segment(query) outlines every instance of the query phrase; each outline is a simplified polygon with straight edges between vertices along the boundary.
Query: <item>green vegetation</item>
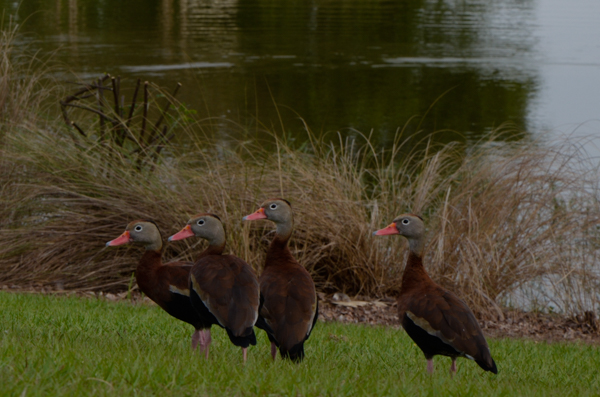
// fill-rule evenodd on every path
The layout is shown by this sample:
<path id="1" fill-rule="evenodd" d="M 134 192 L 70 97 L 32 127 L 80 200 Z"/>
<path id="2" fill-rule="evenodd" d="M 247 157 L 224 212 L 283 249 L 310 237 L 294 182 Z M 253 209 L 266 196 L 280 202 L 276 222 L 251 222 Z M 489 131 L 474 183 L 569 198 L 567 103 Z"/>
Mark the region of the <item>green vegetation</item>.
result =
<path id="1" fill-rule="evenodd" d="M 567 396 L 597 395 L 600 385 L 597 371 L 600 364 L 600 347 L 580 344 L 550 344 L 516 340 L 488 340 L 500 372 L 497 376 L 484 372 L 474 363 L 465 359 L 458 360 L 458 373 L 453 380 L 448 371 L 451 360 L 441 357 L 435 358 L 436 372 L 431 379 L 427 374 L 423 355 L 401 329 L 320 322 L 307 343 L 307 359 L 298 365 L 270 359 L 268 341 L 263 332 L 258 332 L 258 346 L 250 348 L 248 363 L 243 366 L 240 349 L 233 346 L 222 329 L 215 326 L 209 362 L 190 350 L 191 327 L 173 319 L 156 306 L 107 301 L 103 299 L 16 294 L 1 292 L 0 297 L 0 395 L 55 396 L 90 395 L 273 395 L 312 396 L 406 395 Z"/>

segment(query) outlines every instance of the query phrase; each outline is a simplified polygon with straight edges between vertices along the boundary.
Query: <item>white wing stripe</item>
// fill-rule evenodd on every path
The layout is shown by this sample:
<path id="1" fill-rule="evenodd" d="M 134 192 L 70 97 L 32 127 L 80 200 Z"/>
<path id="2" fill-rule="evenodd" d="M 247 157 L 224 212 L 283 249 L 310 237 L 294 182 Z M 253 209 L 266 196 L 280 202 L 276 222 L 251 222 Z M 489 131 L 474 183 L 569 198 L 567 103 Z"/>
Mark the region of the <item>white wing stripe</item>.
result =
<path id="1" fill-rule="evenodd" d="M 169 285 L 169 290 L 170 292 L 178 294 L 189 297 L 190 295 L 189 289 L 180 289 L 175 286 L 171 285 Z"/>

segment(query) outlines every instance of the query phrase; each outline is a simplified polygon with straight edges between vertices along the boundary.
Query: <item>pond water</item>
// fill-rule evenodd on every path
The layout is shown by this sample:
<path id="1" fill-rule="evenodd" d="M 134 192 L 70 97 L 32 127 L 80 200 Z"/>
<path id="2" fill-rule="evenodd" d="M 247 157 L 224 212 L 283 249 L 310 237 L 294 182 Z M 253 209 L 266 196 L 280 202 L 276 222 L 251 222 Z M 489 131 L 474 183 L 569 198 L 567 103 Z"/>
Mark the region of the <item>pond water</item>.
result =
<path id="1" fill-rule="evenodd" d="M 46 54 L 56 50 L 53 59 L 62 63 L 59 79 L 72 80 L 72 73 L 88 82 L 106 72 L 123 77 L 122 85 L 133 85 L 138 77 L 171 89 L 178 81 L 184 85 L 178 98 L 204 118 L 226 119 L 251 128 L 258 125 L 288 134 L 302 134 L 302 119 L 316 132 L 340 131 L 344 134 L 372 133 L 382 144 L 389 143 L 396 131 L 410 121 L 407 132 L 445 130 L 437 137 L 442 141 L 477 139 L 507 121 L 533 134 L 553 133 L 600 134 L 600 0 L 521 0 L 317 0 L 291 1 L 259 0 L 29 0 L 22 2 L 0 0 L 6 16 L 15 15 L 26 38 L 22 41 Z M 229 132 L 225 121 L 213 133 Z"/>

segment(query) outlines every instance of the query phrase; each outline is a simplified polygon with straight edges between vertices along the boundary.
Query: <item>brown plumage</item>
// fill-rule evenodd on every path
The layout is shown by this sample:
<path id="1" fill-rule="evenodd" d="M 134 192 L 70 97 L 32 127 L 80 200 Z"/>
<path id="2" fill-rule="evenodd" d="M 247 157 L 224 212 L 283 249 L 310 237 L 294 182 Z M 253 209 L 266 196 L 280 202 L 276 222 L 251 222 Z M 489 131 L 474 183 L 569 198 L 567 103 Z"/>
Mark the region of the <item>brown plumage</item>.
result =
<path id="1" fill-rule="evenodd" d="M 425 228 L 422 219 L 415 215 L 405 214 L 396 218 L 389 226 L 374 233 L 376 235 L 400 234 L 408 239 L 410 250 L 402 280 L 401 289 L 398 299 L 398 306 L 400 322 L 408 334 L 423 352 L 427 360 L 427 370 L 433 374 L 433 364 L 432 359 L 434 355 L 444 355 L 452 358 L 451 373 L 456 373 L 456 357 L 464 357 L 474 360 L 482 369 L 497 374 L 497 369 L 482 331 L 470 308 L 454 294 L 438 285 L 429 277 L 423 265 L 422 258 Z"/>
<path id="2" fill-rule="evenodd" d="M 189 298 L 189 276 L 192 263 L 188 262 L 174 262 L 166 264 L 162 264 L 162 237 L 156 224 L 151 221 L 137 220 L 130 223 L 123 234 L 117 238 L 106 243 L 107 246 L 116 246 L 129 243 L 146 246 L 146 249 L 140 260 L 136 270 L 136 280 L 141 291 L 173 317 L 186 322 L 194 326 L 196 330 L 192 337 L 192 346 L 194 350 L 200 341 L 202 330 L 211 325 L 202 319 L 193 308 Z"/>
<path id="3" fill-rule="evenodd" d="M 260 296 L 258 281 L 253 269 L 243 260 L 232 255 L 221 255 L 225 247 L 225 234 L 221 221 L 216 215 L 208 214 L 200 214 L 191 219 L 183 230 L 168 239 L 172 241 L 194 236 L 208 240 L 209 245 L 199 256 L 191 270 L 189 279 L 190 297 L 192 304 L 200 316 L 208 322 L 218 325 L 224 328 L 233 344 L 242 348 L 244 362 L 246 361 L 247 347 L 251 344 L 256 346 L 256 339 L 253 327 L 257 321 Z M 209 328 L 203 334 L 200 344 L 207 358 L 211 339 Z"/>
<path id="4" fill-rule="evenodd" d="M 299 363 L 304 357 L 304 342 L 309 337 L 318 317 L 318 304 L 314 283 L 308 271 L 297 262 L 290 252 L 288 245 L 293 229 L 293 216 L 290 203 L 282 199 L 267 200 L 255 213 L 245 216 L 243 220 L 269 219 L 277 225 L 276 234 L 268 249 L 264 269 L 259 279 L 261 293 L 263 301 L 256 326 L 265 330 L 271 342 L 271 353 L 274 360 L 278 346 L 282 358 L 288 358 Z"/>

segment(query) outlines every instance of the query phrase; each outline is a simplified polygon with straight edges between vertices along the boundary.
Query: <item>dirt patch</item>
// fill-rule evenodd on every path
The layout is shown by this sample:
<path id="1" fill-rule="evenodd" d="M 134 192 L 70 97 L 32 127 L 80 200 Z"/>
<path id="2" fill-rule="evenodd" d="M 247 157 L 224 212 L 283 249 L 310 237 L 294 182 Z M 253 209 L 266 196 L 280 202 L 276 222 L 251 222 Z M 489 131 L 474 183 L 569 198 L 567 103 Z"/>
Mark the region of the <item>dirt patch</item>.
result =
<path id="1" fill-rule="evenodd" d="M 582 341 L 588 343 L 600 344 L 600 330 L 598 318 L 592 311 L 570 318 L 556 314 L 550 314 L 534 312 L 523 312 L 515 310 L 506 310 L 495 319 L 485 318 L 479 318 L 480 324 L 486 335 L 496 338 L 523 338 L 544 341 Z M 365 297 L 360 297 L 360 300 L 353 300 L 342 294 L 335 294 L 331 296 L 320 295 L 319 310 L 322 321 L 337 321 L 347 323 L 365 323 L 373 325 L 384 325 L 400 328 L 395 299 L 371 300 Z"/>
<path id="2" fill-rule="evenodd" d="M 579 341 L 587 343 L 600 344 L 600 322 L 594 312 L 588 312 L 572 317 L 536 312 L 525 312 L 514 310 L 505 310 L 495 318 L 488 318 L 477 316 L 485 335 L 497 338 L 520 338 L 551 342 L 568 341 Z M 359 296 L 353 299 L 344 294 L 338 293 L 331 295 L 319 294 L 319 321 L 391 326 L 400 329 L 395 298 L 390 297 L 376 300 L 363 296 Z M 15 286 L 2 286 L 1 290 L 22 293 L 46 293 L 58 295 L 74 295 L 116 301 L 128 300 L 135 304 L 142 304 L 155 305 L 149 298 L 142 295 L 136 290 L 116 294 L 90 291 L 82 292 L 51 290 L 40 288 L 21 289 Z"/>
<path id="3" fill-rule="evenodd" d="M 505 318 L 501 321 L 487 320 L 482 320 L 481 324 L 486 334 L 495 337 L 526 338 L 537 340 L 550 341 L 582 341 L 590 343 L 600 344 L 600 335 L 597 318 L 593 312 L 586 312 L 582 315 L 570 318 L 554 314 L 538 313 L 528 313 L 513 310 L 504 313 Z"/>

